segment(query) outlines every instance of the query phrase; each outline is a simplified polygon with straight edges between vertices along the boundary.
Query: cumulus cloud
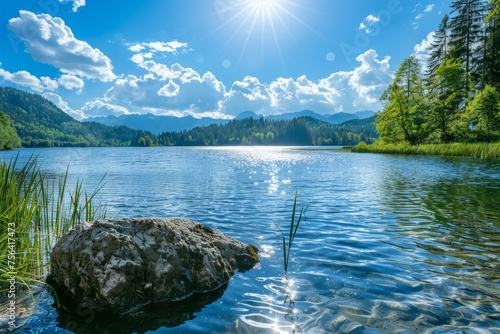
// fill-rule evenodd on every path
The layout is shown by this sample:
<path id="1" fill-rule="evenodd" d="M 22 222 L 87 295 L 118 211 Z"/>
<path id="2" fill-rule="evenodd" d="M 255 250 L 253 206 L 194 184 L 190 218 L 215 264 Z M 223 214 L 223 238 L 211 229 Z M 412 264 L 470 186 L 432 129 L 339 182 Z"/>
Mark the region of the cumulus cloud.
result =
<path id="1" fill-rule="evenodd" d="M 79 110 L 73 110 L 73 109 L 69 107 L 68 103 L 66 102 L 57 94 L 49 92 L 50 93 L 46 93 L 42 94 L 42 96 L 53 103 L 60 109 L 72 117 L 77 120 L 81 120 L 85 117 L 84 116 L 83 112 Z"/>
<path id="2" fill-rule="evenodd" d="M 138 61 L 137 64 L 149 73 L 141 76 L 130 75 L 124 78 L 116 80 L 112 87 L 105 93 L 105 99 L 131 109 L 142 108 L 149 108 L 162 109 L 166 112 L 178 111 L 207 112 L 214 112 L 218 110 L 219 104 L 225 93 L 225 86 L 210 72 L 201 75 L 191 68 L 185 68 L 177 63 L 169 66 L 150 60 L 145 61 Z"/>
<path id="3" fill-rule="evenodd" d="M 98 117 L 112 115 L 117 116 L 131 114 L 128 109 L 121 106 L 108 103 L 100 99 L 96 99 L 96 100 L 85 103 L 81 110 L 82 114 L 85 114 L 85 118 L 92 117 Z"/>
<path id="4" fill-rule="evenodd" d="M 278 78 L 269 83 L 260 82 L 256 77 L 248 76 L 231 84 L 228 90 L 210 71 L 202 75 L 191 68 L 186 68 L 177 63 L 169 66 L 144 57 L 133 57 L 132 61 L 146 73 L 140 76 L 132 75 L 117 79 L 101 99 L 85 105 L 82 111 L 88 116 L 92 116 L 112 114 L 117 115 L 129 113 L 149 113 L 160 115 L 184 116 L 189 115 L 196 117 L 206 116 L 219 117 L 235 116 L 245 110 L 251 110 L 262 115 L 278 114 L 309 109 L 321 114 L 341 111 L 352 112 L 363 110 L 379 110 L 381 106 L 379 100 L 382 93 L 393 80 L 393 73 L 390 68 L 390 57 L 380 58 L 375 50 L 369 50 L 355 58 L 360 63 L 351 71 L 336 72 L 319 80 L 311 80 L 304 75 L 297 78 Z"/>
<path id="5" fill-rule="evenodd" d="M 242 81 L 235 82 L 232 86 L 222 102 L 222 111 L 227 114 L 234 115 L 249 109 L 264 115 L 298 111 L 304 109 L 309 109 L 319 113 L 331 113 L 339 111 L 351 112 L 368 109 L 377 111 L 380 107 L 379 98 L 393 79 L 389 64 L 390 56 L 380 60 L 375 50 L 369 50 L 355 58 L 361 64 L 352 71 L 336 72 L 327 77 L 317 81 L 312 81 L 304 75 L 296 79 L 288 78 L 279 78 L 267 85 L 263 84 L 256 77 L 247 77 Z"/>
<path id="6" fill-rule="evenodd" d="M 68 90 L 74 90 L 79 94 L 81 93 L 83 88 L 85 84 L 83 80 L 75 76 L 71 75 L 63 74 L 58 80 L 59 85 L 63 87 Z"/>
<path id="7" fill-rule="evenodd" d="M 368 34 L 372 32 L 371 26 L 372 26 L 381 20 L 377 17 L 371 14 L 370 14 L 361 22 L 359 26 L 359 30 L 363 30 L 364 31 Z"/>
<path id="8" fill-rule="evenodd" d="M 58 87 L 57 81 L 53 80 L 48 77 L 43 77 L 39 78 L 24 70 L 12 73 L 1 68 L 0 69 L 0 77 L 7 81 L 20 86 L 28 88 L 36 92 L 40 93 L 47 90 L 52 91 L 56 90 Z"/>
<path id="9" fill-rule="evenodd" d="M 427 59 L 429 55 L 429 51 L 430 46 L 434 43 L 435 39 L 435 32 L 430 32 L 422 41 L 414 46 L 414 53 L 415 57 L 420 61 L 423 66 L 423 70 L 425 71 L 426 69 Z"/>
<path id="10" fill-rule="evenodd" d="M 137 43 L 130 45 L 129 43 L 129 50 L 133 52 L 141 52 L 145 50 L 148 52 L 162 52 L 176 54 L 180 52 L 187 52 L 188 44 L 176 40 L 168 42 L 161 42 L 157 41 L 153 42 L 147 42 Z"/>
<path id="11" fill-rule="evenodd" d="M 43 14 L 37 15 L 29 11 L 21 10 L 19 13 L 19 17 L 10 19 L 7 26 L 14 33 L 24 42 L 27 52 L 31 54 L 35 61 L 52 65 L 64 73 L 86 78 L 97 79 L 106 82 L 113 81 L 116 77 L 113 71 L 112 61 L 98 49 L 91 47 L 87 42 L 76 39 L 71 30 L 61 18 L 53 17 L 47 14 Z"/>
<path id="12" fill-rule="evenodd" d="M 59 0 L 60 3 L 72 2 L 73 3 L 72 10 L 73 12 L 77 12 L 79 8 L 85 6 L 86 4 L 86 0 Z"/>
<path id="13" fill-rule="evenodd" d="M 233 83 L 228 93 L 224 97 L 222 112 L 234 116 L 245 110 L 254 110 L 256 113 L 269 114 L 271 102 L 272 101 L 270 92 L 267 86 L 263 84 L 255 77 L 247 76 L 241 81 L 237 81 Z"/>

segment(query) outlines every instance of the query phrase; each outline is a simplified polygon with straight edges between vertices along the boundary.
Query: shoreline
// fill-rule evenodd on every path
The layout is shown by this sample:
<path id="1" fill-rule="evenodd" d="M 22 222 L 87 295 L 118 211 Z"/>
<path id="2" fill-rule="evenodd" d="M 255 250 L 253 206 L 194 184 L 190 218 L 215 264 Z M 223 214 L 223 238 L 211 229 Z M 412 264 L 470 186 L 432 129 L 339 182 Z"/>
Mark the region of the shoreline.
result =
<path id="1" fill-rule="evenodd" d="M 403 155 L 422 155 L 445 156 L 470 157 L 484 159 L 500 159 L 500 142 L 493 143 L 460 143 L 438 144 L 425 144 L 412 146 L 399 144 L 373 144 L 369 145 L 361 143 L 352 148 L 351 152 L 360 153 L 400 154 Z"/>

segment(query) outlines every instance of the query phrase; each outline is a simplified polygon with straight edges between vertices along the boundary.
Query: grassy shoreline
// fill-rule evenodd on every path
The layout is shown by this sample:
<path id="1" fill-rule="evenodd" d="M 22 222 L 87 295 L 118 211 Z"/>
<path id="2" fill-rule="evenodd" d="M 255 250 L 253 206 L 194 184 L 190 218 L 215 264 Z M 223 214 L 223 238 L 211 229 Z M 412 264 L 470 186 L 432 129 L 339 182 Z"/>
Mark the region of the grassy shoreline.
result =
<path id="1" fill-rule="evenodd" d="M 383 144 L 377 143 L 370 145 L 363 143 L 361 143 L 352 148 L 352 152 L 361 153 L 374 153 L 393 154 L 416 155 L 427 155 L 450 156 L 471 157 L 485 159 L 500 159 L 500 142 L 494 143 L 460 143 L 438 144 L 426 144 L 413 146 L 401 144 Z"/>
<path id="2" fill-rule="evenodd" d="M 33 285 L 41 282 L 47 272 L 50 261 L 49 255 L 54 245 L 67 231 L 83 221 L 92 221 L 106 216 L 106 206 L 99 203 L 96 197 L 101 187 L 101 182 L 93 192 L 88 193 L 84 188 L 80 180 L 71 188 L 67 185 L 68 171 L 55 179 L 41 171 L 36 158 L 30 158 L 25 164 L 19 164 L 17 157 L 8 162 L 0 161 L 0 293 L 6 292 L 10 286 L 23 286 L 29 289 Z"/>

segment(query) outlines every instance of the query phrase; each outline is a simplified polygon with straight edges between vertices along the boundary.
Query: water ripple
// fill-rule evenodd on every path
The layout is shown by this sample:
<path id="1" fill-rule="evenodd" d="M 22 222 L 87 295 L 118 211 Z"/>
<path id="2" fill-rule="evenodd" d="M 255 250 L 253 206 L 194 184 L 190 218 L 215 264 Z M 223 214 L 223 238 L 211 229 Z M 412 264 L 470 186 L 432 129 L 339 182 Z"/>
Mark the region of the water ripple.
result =
<path id="1" fill-rule="evenodd" d="M 67 150 L 61 149 L 37 150 L 46 172 L 56 174 L 64 171 L 70 158 L 70 180 L 83 179 L 85 184 L 95 185 L 106 172 L 106 183 L 100 195 L 113 215 L 135 217 L 156 216 L 189 218 L 206 224 L 245 242 L 256 244 L 261 250 L 261 263 L 257 269 L 235 275 L 220 300 L 209 305 L 178 327 L 150 328 L 156 333 L 367 333 L 500 333 L 500 206 L 500 165 L 496 162 L 457 158 L 392 156 L 363 154 L 350 154 L 280 148 L 246 148 L 112 148 Z M 287 230 L 296 189 L 299 193 L 299 206 L 307 206 L 306 221 L 302 223 L 292 248 L 288 281 L 283 278 L 281 236 L 275 224 Z M 51 303 L 42 298 L 37 305 L 43 312 L 33 313 L 32 332 L 41 332 L 41 328 L 58 328 Z M 20 150 L 20 161 L 30 156 L 34 150 Z"/>

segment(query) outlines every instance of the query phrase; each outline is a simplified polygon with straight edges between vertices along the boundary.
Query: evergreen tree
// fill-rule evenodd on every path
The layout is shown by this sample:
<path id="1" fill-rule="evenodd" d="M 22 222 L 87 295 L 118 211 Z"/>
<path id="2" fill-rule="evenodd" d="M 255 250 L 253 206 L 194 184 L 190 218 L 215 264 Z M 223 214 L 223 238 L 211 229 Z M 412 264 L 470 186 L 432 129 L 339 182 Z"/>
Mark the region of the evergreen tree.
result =
<path id="1" fill-rule="evenodd" d="M 383 112 L 378 115 L 376 127 L 383 141 L 391 143 L 406 142 L 412 145 L 422 143 L 426 138 L 429 130 L 427 122 L 429 106 L 426 99 L 423 79 L 421 73 L 419 62 L 413 55 L 404 60 L 402 64 L 396 73 L 394 81 L 382 95 L 381 99 L 385 104 Z"/>
<path id="2" fill-rule="evenodd" d="M 471 79 L 475 82 L 479 82 L 482 75 L 481 65 L 484 54 L 480 51 L 484 43 L 484 21 L 486 14 L 486 6 L 484 0 L 456 0 L 450 5 L 456 15 L 450 20 L 451 36 L 451 46 L 456 50 L 456 55 L 464 61 L 466 73 L 471 76 Z M 472 87 L 467 86 L 466 88 L 468 92 Z"/>
<path id="3" fill-rule="evenodd" d="M 445 15 L 440 24 L 438 30 L 434 34 L 434 40 L 428 50 L 429 52 L 429 56 L 427 60 L 427 72 L 428 76 L 432 77 L 434 75 L 434 71 L 439 67 L 440 63 L 444 61 L 448 57 L 449 51 L 449 16 Z"/>
<path id="4" fill-rule="evenodd" d="M 500 0 L 491 0 L 489 7 L 488 15 L 486 18 L 486 35 L 484 47 L 485 52 L 483 74 L 484 79 L 483 80 L 485 85 L 491 85 L 500 89 Z"/>
<path id="5" fill-rule="evenodd" d="M 493 87 L 488 85 L 476 95 L 472 103 L 468 106 L 471 122 L 475 127 L 479 141 L 483 140 L 490 141 L 493 132 L 500 131 L 500 93 Z"/>
<path id="6" fill-rule="evenodd" d="M 432 79 L 431 90 L 429 97 L 432 102 L 432 106 L 430 116 L 430 121 L 435 130 L 435 136 L 438 137 L 440 142 L 443 143 L 455 141 L 459 136 L 458 130 L 459 128 L 458 124 L 461 106 L 467 95 L 465 90 L 467 77 L 462 61 L 458 58 L 451 58 L 443 61 L 435 71 L 435 75 Z"/>

